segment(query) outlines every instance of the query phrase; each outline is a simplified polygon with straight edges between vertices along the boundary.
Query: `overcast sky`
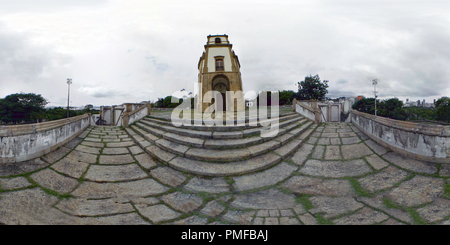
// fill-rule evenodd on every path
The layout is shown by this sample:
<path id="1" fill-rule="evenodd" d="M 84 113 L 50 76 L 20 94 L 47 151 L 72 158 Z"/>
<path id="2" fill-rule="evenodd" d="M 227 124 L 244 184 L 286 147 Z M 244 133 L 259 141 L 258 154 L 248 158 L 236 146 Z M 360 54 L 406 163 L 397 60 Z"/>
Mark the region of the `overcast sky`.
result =
<path id="1" fill-rule="evenodd" d="M 318 74 L 322 80 L 329 80 L 328 97 L 359 96 L 373 97 L 372 79 L 378 79 L 377 91 L 380 99 L 393 98 L 431 101 L 444 96 L 450 96 L 450 1 L 388 1 L 376 0 L 352 1 L 322 0 L 264 1 L 230 0 L 226 1 L 116 0 L 0 0 L 0 98 L 19 92 L 40 94 L 49 101 L 49 106 L 67 106 L 68 87 L 66 80 L 71 77 L 70 100 L 73 106 L 92 104 L 96 106 L 138 102 L 152 100 L 169 95 L 184 88 L 188 92 L 194 92 L 194 85 L 198 80 L 198 61 L 204 50 L 208 35 L 227 34 L 240 61 L 244 92 L 267 90 L 297 90 L 296 82 L 304 80 L 305 76 Z"/>

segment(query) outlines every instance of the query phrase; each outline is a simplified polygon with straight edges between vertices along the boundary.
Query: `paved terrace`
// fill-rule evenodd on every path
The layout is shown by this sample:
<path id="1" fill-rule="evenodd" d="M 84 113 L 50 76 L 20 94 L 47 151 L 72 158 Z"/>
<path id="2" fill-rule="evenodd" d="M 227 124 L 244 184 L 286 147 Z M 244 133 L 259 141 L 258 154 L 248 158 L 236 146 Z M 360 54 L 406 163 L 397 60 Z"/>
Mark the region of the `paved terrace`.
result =
<path id="1" fill-rule="evenodd" d="M 378 145 L 349 123 L 329 123 L 318 125 L 306 138 L 303 133 L 292 140 L 301 140 L 302 144 L 281 161 L 271 167 L 251 173 L 226 176 L 202 176 L 174 169 L 148 154 L 139 138 L 118 127 L 90 127 L 68 144 L 42 158 L 18 164 L 0 164 L 0 224 L 183 224 L 187 225 L 204 224 L 218 225 L 223 224 L 278 224 L 282 225 L 349 224 L 355 225 L 378 224 L 388 225 L 415 224 L 450 224 L 450 165 L 432 164 L 405 158 Z"/>

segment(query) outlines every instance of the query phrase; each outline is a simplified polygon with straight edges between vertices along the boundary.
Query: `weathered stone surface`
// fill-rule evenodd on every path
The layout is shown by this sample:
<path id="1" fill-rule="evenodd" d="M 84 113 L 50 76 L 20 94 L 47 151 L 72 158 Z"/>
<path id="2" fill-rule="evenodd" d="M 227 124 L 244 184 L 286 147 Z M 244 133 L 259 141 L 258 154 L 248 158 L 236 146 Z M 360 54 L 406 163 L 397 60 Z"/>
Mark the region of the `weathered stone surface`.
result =
<path id="1" fill-rule="evenodd" d="M 240 191 L 258 188 L 273 185 L 287 178 L 293 172 L 298 168 L 285 162 L 282 162 L 276 166 L 264 171 L 254 174 L 249 175 L 245 175 L 233 178 L 235 182 L 233 185 L 236 191 Z"/>
<path id="2" fill-rule="evenodd" d="M 215 161 L 228 162 L 244 160 L 249 158 L 251 154 L 250 153 L 247 149 L 243 149 L 221 150 L 214 150 L 198 148 L 191 148 L 185 152 L 185 157 L 198 160 Z"/>
<path id="3" fill-rule="evenodd" d="M 325 129 L 321 136 L 323 138 L 339 137 L 338 133 L 333 133 L 325 132 Z"/>
<path id="4" fill-rule="evenodd" d="M 145 147 L 146 152 L 159 159 L 160 159 L 165 162 L 168 162 L 175 158 L 176 156 L 175 154 L 162 150 L 162 149 L 155 145 L 152 145 L 146 148 Z"/>
<path id="5" fill-rule="evenodd" d="M 85 141 L 100 142 L 102 142 L 102 139 L 98 137 L 89 136 L 89 137 L 84 138 Z"/>
<path id="6" fill-rule="evenodd" d="M 69 149 L 73 149 L 79 145 L 82 140 L 81 138 L 76 137 L 66 144 L 63 146 Z"/>
<path id="7" fill-rule="evenodd" d="M 135 180 L 145 178 L 149 176 L 136 164 L 129 164 L 127 165 L 119 165 L 115 166 L 101 165 L 92 165 L 88 170 L 85 176 L 85 179 L 95 181 L 109 182 L 131 180 Z"/>
<path id="8" fill-rule="evenodd" d="M 129 147 L 129 149 L 133 155 L 139 154 L 144 152 L 144 151 L 141 147 L 137 146 L 131 146 L 133 147 Z"/>
<path id="9" fill-rule="evenodd" d="M 346 145 L 359 143 L 362 140 L 358 137 L 348 137 L 346 138 L 341 138 L 342 144 Z"/>
<path id="10" fill-rule="evenodd" d="M 273 151 L 282 157 L 282 159 L 284 159 L 292 153 L 299 147 L 302 142 L 302 141 L 294 139 L 295 140 L 289 141 L 291 142 L 286 143 L 282 146 L 275 150 Z"/>
<path id="11" fill-rule="evenodd" d="M 48 169 L 45 169 L 38 172 L 32 174 L 32 175 L 29 176 L 41 186 L 46 188 L 51 189 L 61 194 L 67 193 L 71 191 L 78 185 L 78 181 L 75 179 L 63 176 L 52 170 Z"/>
<path id="12" fill-rule="evenodd" d="M 161 198 L 162 201 L 176 210 L 180 211 L 184 213 L 192 212 L 193 211 L 200 207 L 203 203 L 203 198 L 199 197 L 194 194 L 186 194 L 179 192 L 176 192 L 166 195 Z"/>
<path id="13" fill-rule="evenodd" d="M 31 185 L 26 178 L 22 177 L 15 177 L 17 178 L 0 179 L 0 189 L 3 190 L 10 190 L 22 188 L 26 187 Z"/>
<path id="14" fill-rule="evenodd" d="M 340 145 L 341 143 L 341 142 L 340 138 L 330 138 L 330 144 L 333 145 Z"/>
<path id="15" fill-rule="evenodd" d="M 215 217 L 221 214 L 226 208 L 222 205 L 217 202 L 217 201 L 214 200 L 207 203 L 204 208 L 201 209 L 199 213 L 203 215 L 206 215 L 210 217 Z"/>
<path id="16" fill-rule="evenodd" d="M 366 140 L 365 142 L 373 151 L 379 155 L 382 155 L 388 152 L 388 150 L 375 142 L 376 141 L 370 140 Z"/>
<path id="17" fill-rule="evenodd" d="M 433 174 L 437 172 L 437 168 L 436 168 L 435 164 L 424 162 L 417 160 L 405 157 L 399 154 L 392 152 L 391 152 L 384 155 L 383 156 L 386 160 L 402 168 L 416 172 L 422 173 Z"/>
<path id="18" fill-rule="evenodd" d="M 70 218 L 51 207 L 58 201 L 58 198 L 47 194 L 40 188 L 34 188 L 11 192 L 0 193 L 0 223 L 8 225 L 16 225 L 20 224 L 24 225 L 28 224 L 33 225 L 39 225 L 58 224 L 62 217 L 68 222 L 70 222 Z"/>
<path id="19" fill-rule="evenodd" d="M 135 162 L 134 158 L 129 154 L 125 154 L 123 155 L 100 155 L 99 159 L 99 163 L 102 164 L 125 164 Z"/>
<path id="20" fill-rule="evenodd" d="M 102 148 L 98 148 L 81 145 L 78 145 L 75 149 L 75 150 L 88 153 L 95 154 L 99 154 L 101 149 Z"/>
<path id="21" fill-rule="evenodd" d="M 124 214 L 120 214 L 101 217 L 85 217 L 80 219 L 81 221 L 81 225 L 149 225 L 149 223 L 144 220 L 136 213 L 126 213 Z"/>
<path id="22" fill-rule="evenodd" d="M 387 196 L 386 193 L 382 193 L 376 195 L 372 197 L 358 197 L 357 200 L 369 206 L 382 211 L 395 218 L 400 220 L 405 223 L 412 224 L 413 220 L 410 216 L 408 212 L 402 209 L 396 208 L 387 208 L 382 200 L 388 197 Z"/>
<path id="23" fill-rule="evenodd" d="M 317 142 L 318 138 L 316 137 L 309 137 L 309 139 L 307 141 L 308 144 L 315 144 Z"/>
<path id="24" fill-rule="evenodd" d="M 147 218 L 154 223 L 157 224 L 161 222 L 171 220 L 176 218 L 180 216 L 182 214 L 177 212 L 176 212 L 166 206 L 162 204 L 158 204 L 158 205 L 149 206 L 145 205 L 135 205 L 135 206 L 138 210 L 140 214 Z"/>
<path id="25" fill-rule="evenodd" d="M 253 215 L 255 214 L 255 211 L 250 211 L 244 212 L 246 211 L 240 211 L 230 210 L 226 212 L 222 217 L 223 220 L 235 223 L 242 225 L 250 225 L 253 219 Z"/>
<path id="26" fill-rule="evenodd" d="M 314 151 L 311 156 L 312 158 L 317 159 L 323 159 L 323 155 L 325 150 L 325 146 L 319 145 L 317 145 L 314 150 Z"/>
<path id="27" fill-rule="evenodd" d="M 150 171 L 150 175 L 154 178 L 159 180 L 161 183 L 174 187 L 181 185 L 186 179 L 186 176 L 185 176 L 180 172 L 176 170 L 172 169 L 168 167 L 159 167 Z"/>
<path id="28" fill-rule="evenodd" d="M 271 153 L 267 153 L 244 161 L 234 162 L 224 164 L 218 163 L 211 163 L 207 162 L 188 159 L 187 158 L 177 157 L 170 161 L 169 165 L 176 169 L 188 171 L 192 173 L 203 175 L 224 176 L 236 174 L 244 174 L 266 168 L 276 163 L 281 160 L 281 157 L 275 154 Z"/>
<path id="29" fill-rule="evenodd" d="M 194 192 L 220 193 L 226 192 L 230 192 L 230 187 L 228 183 L 222 178 L 221 177 L 217 177 L 212 179 L 206 179 L 194 177 L 183 187 L 183 190 Z"/>
<path id="30" fill-rule="evenodd" d="M 255 209 L 287 209 L 296 206 L 296 203 L 294 195 L 287 194 L 283 193 L 277 189 L 272 188 L 272 189 L 257 192 L 253 193 L 243 194 L 236 194 L 234 200 L 230 204 L 230 206 L 242 209 L 248 209 L 246 208 Z"/>
<path id="31" fill-rule="evenodd" d="M 408 172 L 401 170 L 392 166 L 391 166 L 378 173 L 362 178 L 358 180 L 362 187 L 366 188 L 370 192 L 380 191 L 381 190 L 392 187 L 397 183 L 403 180 L 410 175 Z"/>
<path id="32" fill-rule="evenodd" d="M 350 212 L 355 211 L 358 209 L 363 207 L 364 205 L 356 201 L 350 197 L 335 197 L 319 196 L 309 197 L 310 202 L 317 208 L 310 209 L 309 212 L 313 214 L 320 213 L 325 213 L 324 216 L 325 218 L 329 218 L 344 214 Z"/>
<path id="33" fill-rule="evenodd" d="M 330 179 L 315 178 L 304 176 L 293 176 L 282 185 L 282 187 L 289 189 L 295 193 L 331 196 L 350 196 L 354 195 L 354 191 L 349 181 L 350 180 Z"/>
<path id="34" fill-rule="evenodd" d="M 342 155 L 344 159 L 349 159 L 358 158 L 369 155 L 373 154 L 373 153 L 364 143 L 360 143 L 358 144 L 346 145 L 342 145 L 341 147 Z"/>
<path id="35" fill-rule="evenodd" d="M 37 159 L 30 160 L 25 162 L 15 163 L 4 164 L 0 164 L 0 177 L 4 176 L 17 175 L 21 174 L 38 170 L 46 167 L 50 165 L 49 164 L 37 158 Z"/>
<path id="36" fill-rule="evenodd" d="M 113 155 L 120 154 L 129 154 L 129 152 L 127 148 L 123 147 L 124 148 L 120 148 L 114 147 L 116 148 L 103 148 L 102 153 L 103 154 Z"/>
<path id="37" fill-rule="evenodd" d="M 377 155 L 373 154 L 374 155 L 366 156 L 365 158 L 374 169 L 379 170 L 383 168 L 384 168 L 390 164 L 379 157 Z"/>
<path id="38" fill-rule="evenodd" d="M 88 153 L 80 152 L 76 150 L 74 150 L 65 157 L 70 158 L 76 160 L 80 162 L 91 163 L 96 163 L 97 159 L 97 155 Z"/>
<path id="39" fill-rule="evenodd" d="M 335 224 L 340 225 L 366 225 L 380 223 L 388 219 L 390 217 L 385 214 L 367 207 L 364 207 L 364 208 L 351 215 L 345 216 L 334 221 Z"/>
<path id="40" fill-rule="evenodd" d="M 173 222 L 174 225 L 203 225 L 207 224 L 208 218 L 204 218 L 197 216 L 192 216 Z"/>
<path id="41" fill-rule="evenodd" d="M 136 155 L 134 157 L 143 168 L 148 170 L 149 169 L 157 166 L 156 162 L 153 160 L 151 156 L 146 153 L 142 154 Z"/>
<path id="42" fill-rule="evenodd" d="M 302 144 L 300 147 L 293 155 L 290 159 L 295 163 L 298 165 L 303 165 L 309 155 L 314 147 L 313 145 L 307 144 Z"/>
<path id="43" fill-rule="evenodd" d="M 329 160 L 334 160 L 341 159 L 340 148 L 339 146 L 334 146 L 330 145 L 326 147 L 326 149 L 324 159 Z"/>
<path id="44" fill-rule="evenodd" d="M 67 148 L 63 146 L 58 149 L 43 156 L 42 159 L 47 162 L 49 163 L 53 163 L 57 161 L 63 157 L 72 150 L 68 148 Z"/>
<path id="45" fill-rule="evenodd" d="M 133 146 L 134 144 L 134 142 L 133 141 L 130 141 L 126 142 L 115 142 L 107 143 L 106 146 L 109 147 L 122 147 Z"/>
<path id="46" fill-rule="evenodd" d="M 86 216 L 107 215 L 123 213 L 128 213 L 134 211 L 134 209 L 132 205 L 128 203 L 123 204 L 121 203 L 116 203 L 110 199 L 95 200 L 77 199 L 72 198 L 70 199 L 61 201 L 55 206 L 59 209 L 66 212 L 76 216 Z"/>
<path id="47" fill-rule="evenodd" d="M 82 141 L 81 144 L 82 145 L 88 146 L 101 148 L 105 146 L 105 144 L 100 142 L 83 141 Z"/>
<path id="48" fill-rule="evenodd" d="M 330 142 L 330 138 L 319 138 L 317 142 L 317 144 L 322 145 L 328 145 L 332 144 Z"/>
<path id="49" fill-rule="evenodd" d="M 450 164 L 441 164 L 441 166 L 439 172 L 439 176 L 448 177 L 450 176 Z"/>
<path id="50" fill-rule="evenodd" d="M 440 198 L 435 202 L 422 208 L 417 209 L 417 211 L 421 217 L 422 217 L 428 221 L 429 223 L 441 221 L 445 218 L 450 215 L 450 200 L 446 199 L 442 199 Z"/>
<path id="51" fill-rule="evenodd" d="M 299 170 L 299 172 L 309 175 L 316 176 L 338 178 L 348 176 L 356 176 L 364 174 L 371 172 L 370 167 L 366 164 L 364 160 L 360 159 L 355 160 L 345 161 L 327 161 L 313 160 L 309 160 L 305 163 L 304 167 Z"/>
<path id="52" fill-rule="evenodd" d="M 299 218 L 302 223 L 306 225 L 318 225 L 318 223 L 316 219 L 309 213 L 305 213 L 307 214 L 300 215 Z"/>
<path id="53" fill-rule="evenodd" d="M 62 159 L 56 163 L 50 166 L 52 168 L 58 172 L 66 174 L 74 178 L 80 178 L 82 175 L 86 170 L 89 165 L 88 163 L 81 162 L 71 158 L 65 158 Z"/>
<path id="54" fill-rule="evenodd" d="M 410 206 L 420 205 L 425 203 L 430 202 L 439 197 L 443 194 L 444 190 L 443 191 L 444 180 L 440 178 L 427 177 L 418 175 L 410 180 L 404 182 L 397 187 L 393 189 L 389 192 L 389 198 L 401 205 Z"/>
<path id="55" fill-rule="evenodd" d="M 170 190 L 170 188 L 164 186 L 152 179 L 142 179 L 144 180 L 139 180 L 120 183 L 97 183 L 88 181 L 84 181 L 79 187 L 70 194 L 77 197 L 88 199 L 113 198 L 118 198 L 133 199 L 133 200 L 137 197 L 144 197 L 152 195 L 156 195 L 164 193 Z"/>

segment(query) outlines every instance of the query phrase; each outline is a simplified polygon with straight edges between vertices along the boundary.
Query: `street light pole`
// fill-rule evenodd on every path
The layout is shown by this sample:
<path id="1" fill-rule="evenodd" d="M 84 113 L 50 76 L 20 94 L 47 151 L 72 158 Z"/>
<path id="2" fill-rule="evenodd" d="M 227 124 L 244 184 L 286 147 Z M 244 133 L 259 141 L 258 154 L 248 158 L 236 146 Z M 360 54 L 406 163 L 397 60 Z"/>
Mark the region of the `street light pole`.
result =
<path id="1" fill-rule="evenodd" d="M 377 97 L 376 93 L 377 95 L 376 87 L 377 83 L 377 79 L 374 79 L 373 78 L 372 83 L 374 86 L 375 102 L 375 116 L 377 116 L 376 101 L 377 103 L 376 99 L 377 101 Z"/>
<path id="2" fill-rule="evenodd" d="M 68 100 L 67 104 L 68 102 L 67 107 L 67 118 L 69 118 L 69 102 L 70 88 L 70 84 L 72 84 L 72 80 L 71 78 L 67 78 L 68 90 Z"/>

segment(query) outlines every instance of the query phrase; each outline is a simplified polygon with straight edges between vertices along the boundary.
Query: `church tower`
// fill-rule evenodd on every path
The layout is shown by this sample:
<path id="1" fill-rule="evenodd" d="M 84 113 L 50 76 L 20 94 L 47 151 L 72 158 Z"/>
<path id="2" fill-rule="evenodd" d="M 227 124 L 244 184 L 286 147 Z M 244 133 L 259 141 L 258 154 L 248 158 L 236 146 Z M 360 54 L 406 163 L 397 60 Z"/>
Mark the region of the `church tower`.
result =
<path id="1" fill-rule="evenodd" d="M 224 34 L 224 35 L 208 35 L 206 45 L 204 46 L 205 50 L 200 58 L 198 65 L 199 74 L 198 79 L 199 88 L 201 92 L 201 96 L 197 101 L 196 110 L 200 110 L 200 106 L 202 112 L 213 104 L 215 104 L 214 109 L 226 111 L 241 111 L 245 110 L 245 103 L 243 95 L 243 90 L 240 69 L 240 64 L 237 56 L 232 49 L 232 44 L 228 41 L 228 36 Z M 222 96 L 223 108 L 217 108 L 217 103 L 213 103 L 220 98 L 211 98 L 205 97 L 205 94 L 210 91 L 216 91 L 220 93 L 215 96 Z M 228 99 L 226 91 L 230 91 L 230 95 Z M 239 91 L 241 93 L 235 93 Z"/>

